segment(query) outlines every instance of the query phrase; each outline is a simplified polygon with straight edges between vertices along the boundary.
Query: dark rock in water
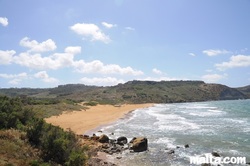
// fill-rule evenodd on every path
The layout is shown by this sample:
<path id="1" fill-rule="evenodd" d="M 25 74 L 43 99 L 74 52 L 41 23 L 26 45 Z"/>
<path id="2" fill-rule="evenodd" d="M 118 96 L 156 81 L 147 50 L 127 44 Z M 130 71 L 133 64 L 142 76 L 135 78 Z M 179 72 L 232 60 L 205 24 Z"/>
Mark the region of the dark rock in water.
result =
<path id="1" fill-rule="evenodd" d="M 212 152 L 212 154 L 211 152 L 212 156 L 216 157 L 220 157 L 219 153 L 217 152 Z"/>
<path id="2" fill-rule="evenodd" d="M 104 134 L 100 136 L 98 140 L 100 143 L 108 143 L 109 141 L 109 137 L 106 135 Z"/>
<path id="3" fill-rule="evenodd" d="M 176 149 L 179 149 L 180 147 L 181 146 L 176 146 Z"/>
<path id="4" fill-rule="evenodd" d="M 100 129 L 98 132 L 102 133 L 102 131 Z"/>
<path id="5" fill-rule="evenodd" d="M 143 137 L 139 137 L 134 139 L 133 140 L 131 148 L 134 152 L 139 152 L 146 151 L 148 148 L 148 142 L 147 138 Z"/>
<path id="6" fill-rule="evenodd" d="M 170 150 L 166 153 L 170 154 L 174 154 L 176 152 L 174 150 Z"/>
<path id="7" fill-rule="evenodd" d="M 120 159 L 123 158 L 119 156 L 115 158 Z"/>
<path id="8" fill-rule="evenodd" d="M 122 145 L 126 144 L 128 141 L 128 139 L 126 137 L 122 136 L 121 138 L 120 136 L 117 140 L 117 144 Z"/>
<path id="9" fill-rule="evenodd" d="M 189 148 L 189 145 L 187 144 L 183 146 L 186 148 Z"/>

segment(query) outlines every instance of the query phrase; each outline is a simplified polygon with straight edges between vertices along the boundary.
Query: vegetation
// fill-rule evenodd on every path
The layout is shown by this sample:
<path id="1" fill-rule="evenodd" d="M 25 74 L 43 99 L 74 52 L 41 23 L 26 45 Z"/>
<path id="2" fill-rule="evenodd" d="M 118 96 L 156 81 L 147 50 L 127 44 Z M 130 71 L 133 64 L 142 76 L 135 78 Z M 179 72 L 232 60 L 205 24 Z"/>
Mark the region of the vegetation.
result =
<path id="1" fill-rule="evenodd" d="M 4 96 L 0 96 L 0 142 L 1 148 L 0 153 L 1 157 L 0 164 L 3 165 L 46 165 L 73 165 L 77 166 L 84 165 L 87 159 L 86 154 L 86 148 L 81 146 L 76 136 L 73 132 L 69 131 L 67 132 L 60 128 L 46 123 L 43 119 L 36 117 L 33 111 L 26 106 L 26 102 L 24 104 L 20 98 L 11 98 Z"/>
<path id="2" fill-rule="evenodd" d="M 0 93 L 11 96 L 30 97 L 33 101 L 33 105 L 40 110 L 40 106 L 48 105 L 53 107 L 54 106 L 58 107 L 57 110 L 63 110 L 59 107 L 63 107 L 61 103 L 67 103 L 64 101 L 71 101 L 71 105 L 68 103 L 67 107 L 75 106 L 72 103 L 78 103 L 82 101 L 91 103 L 91 101 L 95 101 L 100 104 L 109 104 L 132 103 L 143 103 L 147 102 L 158 103 L 185 102 L 199 101 L 216 100 L 243 99 L 250 98 L 249 91 L 249 86 L 244 88 L 231 88 L 224 85 L 216 84 L 207 84 L 202 81 L 162 81 L 158 82 L 152 81 L 130 81 L 124 84 L 120 84 L 116 86 L 104 87 L 89 86 L 78 84 L 59 85 L 59 86 L 55 88 L 39 89 L 30 89 L 24 88 L 18 89 L 14 88 L 6 89 L 0 89 Z M 43 116 L 51 116 L 50 112 L 48 108 L 42 111 L 45 115 Z M 35 102 L 42 102 L 38 100 L 43 100 L 44 103 L 40 105 Z M 49 103 L 54 102 L 56 103 Z"/>

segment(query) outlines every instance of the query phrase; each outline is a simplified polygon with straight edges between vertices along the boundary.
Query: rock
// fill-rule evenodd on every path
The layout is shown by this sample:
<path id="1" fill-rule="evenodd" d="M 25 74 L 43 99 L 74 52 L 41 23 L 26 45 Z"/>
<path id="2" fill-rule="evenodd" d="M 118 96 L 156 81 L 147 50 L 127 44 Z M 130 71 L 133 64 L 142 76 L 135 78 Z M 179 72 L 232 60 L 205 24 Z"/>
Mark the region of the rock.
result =
<path id="1" fill-rule="evenodd" d="M 189 145 L 187 144 L 183 146 L 186 148 L 189 148 Z"/>
<path id="2" fill-rule="evenodd" d="M 99 136 L 96 136 L 94 133 L 93 136 L 92 135 L 91 140 L 95 140 L 95 141 L 99 140 Z"/>
<path id="3" fill-rule="evenodd" d="M 212 154 L 212 156 L 216 157 L 220 157 L 219 153 L 215 152 L 210 153 Z"/>
<path id="4" fill-rule="evenodd" d="M 120 136 L 117 140 L 117 144 L 122 145 L 126 144 L 128 141 L 128 139 L 126 137 L 122 136 L 121 138 Z"/>
<path id="5" fill-rule="evenodd" d="M 174 150 L 170 150 L 166 153 L 170 154 L 174 154 L 176 152 Z"/>
<path id="6" fill-rule="evenodd" d="M 146 151 L 148 148 L 148 142 L 147 138 L 143 137 L 137 137 L 139 138 L 135 138 L 132 143 L 131 149 L 135 152 L 139 152 Z"/>
<path id="7" fill-rule="evenodd" d="M 128 143 L 133 143 L 136 138 L 137 137 L 133 137 L 131 141 Z"/>
<path id="8" fill-rule="evenodd" d="M 176 149 L 179 149 L 180 147 L 181 146 L 176 146 Z"/>
<path id="9" fill-rule="evenodd" d="M 106 135 L 104 134 L 100 136 L 98 140 L 100 143 L 108 143 L 109 141 L 109 137 Z"/>

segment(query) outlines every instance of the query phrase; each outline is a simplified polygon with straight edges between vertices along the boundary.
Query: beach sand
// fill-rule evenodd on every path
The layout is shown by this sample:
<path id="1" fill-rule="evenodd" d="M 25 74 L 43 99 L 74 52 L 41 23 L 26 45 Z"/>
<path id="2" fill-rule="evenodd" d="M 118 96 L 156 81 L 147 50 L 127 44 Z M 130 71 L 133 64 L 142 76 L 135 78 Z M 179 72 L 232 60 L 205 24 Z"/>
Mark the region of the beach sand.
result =
<path id="1" fill-rule="evenodd" d="M 70 130 L 69 129 L 77 134 L 83 134 L 98 127 L 98 126 L 105 125 L 109 124 L 123 117 L 128 113 L 139 108 L 144 108 L 149 107 L 154 105 L 152 104 L 123 104 L 125 105 L 118 106 L 108 105 L 104 105 L 90 106 L 89 109 L 84 110 L 80 111 L 66 112 L 58 116 L 53 116 L 45 119 L 45 121 L 52 124 L 56 126 L 60 126 L 62 128 L 66 130 Z"/>

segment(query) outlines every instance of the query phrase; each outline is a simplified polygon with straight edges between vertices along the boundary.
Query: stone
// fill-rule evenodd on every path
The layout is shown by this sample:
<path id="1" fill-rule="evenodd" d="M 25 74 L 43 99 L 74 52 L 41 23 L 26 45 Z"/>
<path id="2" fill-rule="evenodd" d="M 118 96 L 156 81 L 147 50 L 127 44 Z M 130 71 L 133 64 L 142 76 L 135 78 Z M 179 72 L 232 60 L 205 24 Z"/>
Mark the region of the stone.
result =
<path id="1" fill-rule="evenodd" d="M 148 142 L 147 138 L 143 137 L 137 137 L 139 138 L 135 138 L 132 143 L 131 149 L 135 152 L 142 152 L 147 150 L 148 148 Z"/>
<path id="2" fill-rule="evenodd" d="M 122 145 L 127 144 L 128 140 L 126 137 L 122 136 L 123 137 L 119 137 L 117 140 L 117 144 Z"/>
<path id="3" fill-rule="evenodd" d="M 212 156 L 216 157 L 220 157 L 219 153 L 217 152 L 212 152 L 212 154 L 211 152 Z"/>
<path id="4" fill-rule="evenodd" d="M 187 144 L 183 146 L 186 148 L 189 148 L 189 145 Z"/>
<path id="5" fill-rule="evenodd" d="M 109 137 L 106 135 L 104 134 L 100 136 L 98 140 L 100 143 L 108 143 L 109 141 Z"/>

